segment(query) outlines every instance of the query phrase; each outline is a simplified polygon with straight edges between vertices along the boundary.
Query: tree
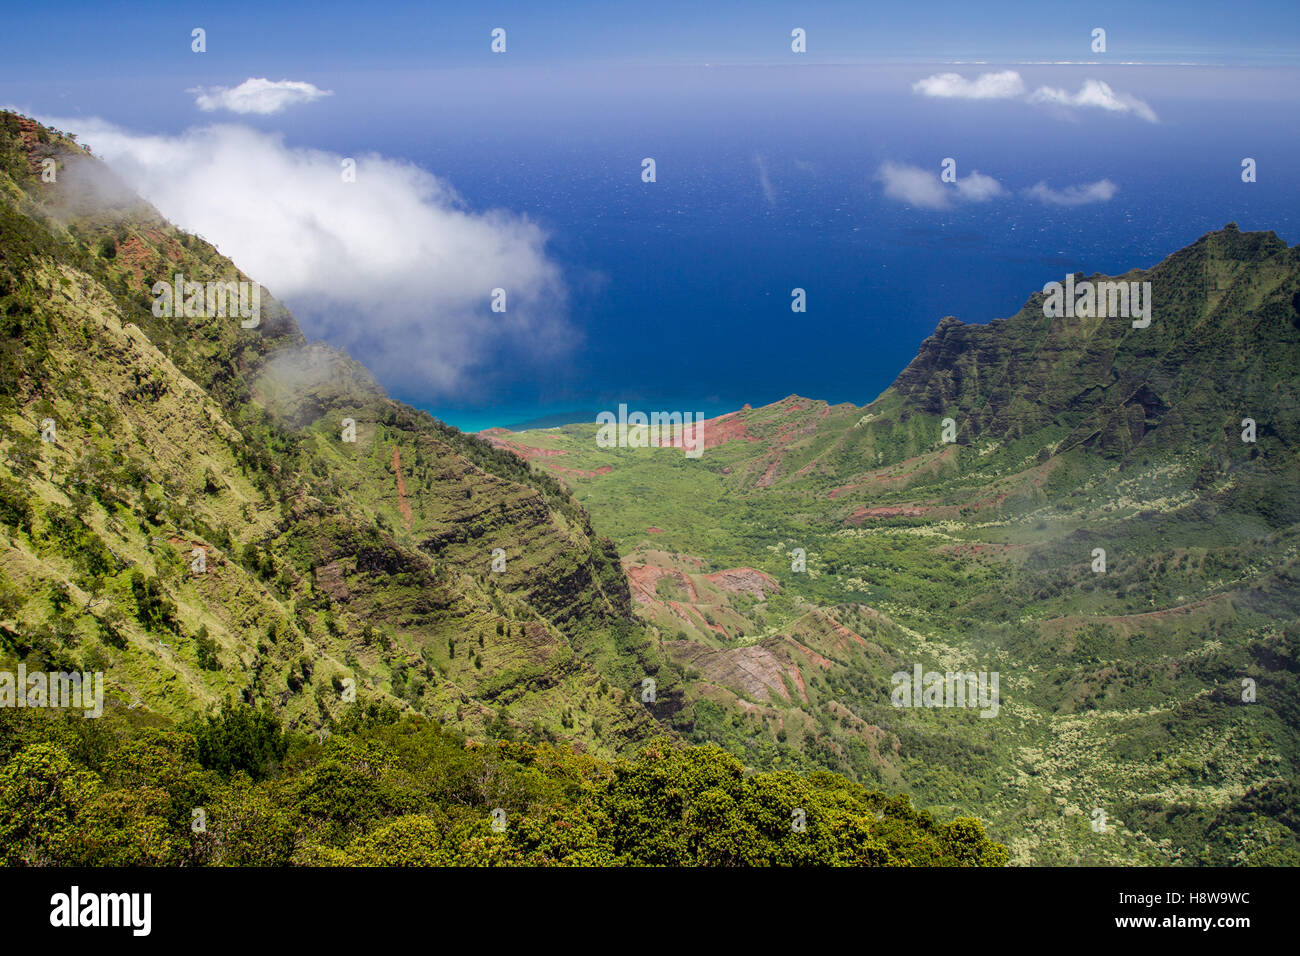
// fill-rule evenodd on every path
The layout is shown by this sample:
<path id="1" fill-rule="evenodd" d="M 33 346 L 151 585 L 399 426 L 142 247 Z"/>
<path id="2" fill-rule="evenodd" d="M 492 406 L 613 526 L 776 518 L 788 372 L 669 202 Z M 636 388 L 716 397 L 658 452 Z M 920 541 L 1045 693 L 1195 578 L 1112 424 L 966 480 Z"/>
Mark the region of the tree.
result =
<path id="1" fill-rule="evenodd" d="M 81 810 L 68 838 L 65 863 L 78 866 L 164 866 L 177 864 L 179 847 L 167 818 L 170 800 L 166 791 L 150 787 L 136 789 L 109 791 L 98 795 Z"/>
<path id="2" fill-rule="evenodd" d="M 288 748 L 288 741 L 274 716 L 243 704 L 235 704 L 227 697 L 219 714 L 189 722 L 185 729 L 195 737 L 197 759 L 203 767 L 214 770 L 227 779 L 236 772 L 246 773 L 254 780 L 266 779 L 275 773 Z"/>
<path id="3" fill-rule="evenodd" d="M 0 857 L 6 864 L 49 865 L 62 862 L 67 840 L 77 814 L 94 796 L 100 784 L 99 778 L 89 771 L 76 768 L 65 753 L 53 744 L 37 743 L 21 749 L 0 771 Z"/>

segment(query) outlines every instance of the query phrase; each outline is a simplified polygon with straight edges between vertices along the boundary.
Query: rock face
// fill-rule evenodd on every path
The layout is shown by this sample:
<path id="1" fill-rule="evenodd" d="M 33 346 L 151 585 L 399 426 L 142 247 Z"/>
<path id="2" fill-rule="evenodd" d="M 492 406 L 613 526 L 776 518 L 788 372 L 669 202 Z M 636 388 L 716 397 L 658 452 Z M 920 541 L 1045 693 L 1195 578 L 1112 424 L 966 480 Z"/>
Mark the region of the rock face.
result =
<path id="1" fill-rule="evenodd" d="M 792 696 L 787 686 L 787 678 L 799 691 L 803 691 L 803 678 L 797 666 L 782 655 L 765 646 L 757 646 L 729 649 L 716 649 L 683 641 L 679 646 L 672 646 L 675 657 L 700 669 L 707 680 L 738 690 L 757 701 L 769 701 L 775 697 L 790 702 Z"/>
<path id="2" fill-rule="evenodd" d="M 726 591 L 747 594 L 761 601 L 770 593 L 778 591 L 781 587 L 772 575 L 750 568 L 736 568 L 705 575 L 706 579 Z"/>
<path id="3" fill-rule="evenodd" d="M 1014 440 L 1046 428 L 1062 429 L 1061 448 L 1083 443 L 1115 459 L 1141 443 L 1169 447 L 1216 440 L 1221 421 L 1241 419 L 1244 407 L 1271 405 L 1274 386 L 1294 370 L 1297 253 L 1271 232 L 1243 233 L 1232 226 L 1204 237 L 1148 270 L 1136 270 L 1115 279 L 1151 283 L 1151 325 L 1138 329 L 1125 317 L 1064 318 L 1044 316 L 1044 295 L 1036 292 L 1015 317 L 972 326 L 946 316 L 890 388 L 902 402 L 901 420 L 912 414 L 953 417 L 957 424 L 957 443 L 968 444 L 984 436 Z M 1298 438 L 1294 417 L 1282 427 L 1288 442 Z M 1094 285 L 1108 277 L 1091 276 Z"/>

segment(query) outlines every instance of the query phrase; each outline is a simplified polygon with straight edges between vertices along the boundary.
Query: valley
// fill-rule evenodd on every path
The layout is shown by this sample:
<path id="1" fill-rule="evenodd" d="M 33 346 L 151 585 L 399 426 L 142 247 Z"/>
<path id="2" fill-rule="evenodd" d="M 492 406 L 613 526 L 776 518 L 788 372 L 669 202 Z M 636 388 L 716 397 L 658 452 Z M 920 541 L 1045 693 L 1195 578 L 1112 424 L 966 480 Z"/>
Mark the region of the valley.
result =
<path id="1" fill-rule="evenodd" d="M 691 722 L 678 725 L 693 740 L 718 740 L 756 766 L 817 765 L 908 792 L 920 803 L 980 813 L 1019 863 L 1236 863 L 1287 858 L 1295 834 L 1258 815 L 1258 806 L 1294 799 L 1297 606 L 1297 397 L 1300 318 L 1296 252 L 1267 233 L 1242 234 L 1230 225 L 1127 280 L 1145 282 L 1159 305 L 1150 324 L 1100 316 L 1056 318 L 1035 293 L 1018 315 L 977 327 L 945 318 L 891 388 L 867 406 L 833 405 L 796 396 L 704 422 L 705 454 L 693 463 L 665 449 L 599 449 L 587 424 L 508 435 L 509 447 L 542 470 L 554 468 L 622 555 L 640 615 L 684 672 Z M 1000 673 L 1002 713 L 989 721 L 957 709 L 901 710 L 890 705 L 891 673 L 928 669 Z M 1261 409 L 1269 437 L 1243 442 L 1240 419 Z"/>
<path id="2" fill-rule="evenodd" d="M 24 780 L 67 780 L 67 821 L 92 804 L 115 840 L 171 833 L 153 862 L 548 862 L 735 863 L 753 855 L 769 862 L 1048 864 L 1293 864 L 1299 861 L 1300 593 L 1296 561 L 1300 532 L 1300 254 L 1270 233 L 1223 228 L 1122 281 L 1143 284 L 1152 320 L 1052 315 L 1036 292 L 1017 315 L 978 326 L 943 318 L 890 388 L 862 407 L 797 397 L 708 419 L 659 442 L 601 442 L 598 423 L 470 436 L 392 398 L 363 365 L 324 342 L 309 342 L 286 307 L 209 243 L 170 224 L 66 135 L 4 112 L 0 145 L 0 655 L 7 670 L 103 674 L 103 718 L 84 731 L 3 710 L 4 826 L 25 827 Z M 985 707 L 894 706 L 894 674 L 984 674 Z M 180 274 L 195 283 L 242 283 L 257 309 L 154 309 L 153 285 Z M 185 837 L 200 778 L 226 813 L 221 847 Z M 83 834 L 70 845 L 14 840 L 19 862 L 101 860 Z M 808 804 L 829 819 L 815 853 L 791 836 L 790 815 Z M 725 847 L 700 842 L 721 825 L 702 811 L 725 796 L 733 824 Z M 500 802 L 528 823 L 504 838 L 488 824 Z M 235 830 L 264 809 L 276 828 Z M 666 848 L 655 834 L 681 823 L 683 836 Z M 452 766 L 473 784 L 437 777 Z"/>

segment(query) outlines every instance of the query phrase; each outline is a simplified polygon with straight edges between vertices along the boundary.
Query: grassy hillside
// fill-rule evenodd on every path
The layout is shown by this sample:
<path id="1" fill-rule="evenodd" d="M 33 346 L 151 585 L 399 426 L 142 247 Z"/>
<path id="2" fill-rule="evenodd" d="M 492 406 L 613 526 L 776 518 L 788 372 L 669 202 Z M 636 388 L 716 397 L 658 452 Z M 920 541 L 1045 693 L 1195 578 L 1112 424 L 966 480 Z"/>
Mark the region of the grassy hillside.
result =
<path id="1" fill-rule="evenodd" d="M 716 740 L 758 767 L 827 766 L 864 781 L 905 789 L 919 802 L 983 815 L 1017 862 L 1294 863 L 1300 634 L 1297 546 L 1300 536 L 1300 254 L 1269 233 L 1242 233 L 1230 225 L 1125 281 L 1151 281 L 1155 310 L 1147 329 L 1122 318 L 1045 318 L 1041 293 L 1011 318 L 976 327 L 945 318 L 891 388 L 864 408 L 791 398 L 707 422 L 704 455 L 692 461 L 677 447 L 601 449 L 594 424 L 491 437 L 497 444 L 556 472 L 592 514 L 596 530 L 613 538 L 631 576 L 637 607 L 671 657 L 687 666 L 687 700 L 676 725 L 694 740 Z M 928 670 L 998 672 L 1002 705 L 995 719 L 963 709 L 893 707 L 891 675 L 918 665 Z M 1242 441 L 1245 418 L 1255 420 L 1255 442 Z"/>
<path id="2" fill-rule="evenodd" d="M 249 279 L 209 244 L 170 225 L 69 139 L 12 113 L 0 120 L 0 312 L 5 329 L 0 388 L 0 657 L 36 668 L 105 671 L 111 708 L 140 706 L 176 719 L 229 698 L 271 707 L 294 729 L 326 728 L 349 701 L 387 701 L 471 734 L 510 733 L 539 742 L 562 739 L 610 757 L 663 732 L 640 700 L 641 681 L 655 674 L 664 713 L 678 706 L 674 673 L 632 617 L 630 597 L 611 544 L 593 534 L 586 514 L 555 479 L 387 397 L 363 367 L 326 345 L 306 343 L 292 316 L 263 289 L 260 323 L 250 329 L 234 316 L 157 317 L 151 288 L 178 273 L 198 282 Z"/>

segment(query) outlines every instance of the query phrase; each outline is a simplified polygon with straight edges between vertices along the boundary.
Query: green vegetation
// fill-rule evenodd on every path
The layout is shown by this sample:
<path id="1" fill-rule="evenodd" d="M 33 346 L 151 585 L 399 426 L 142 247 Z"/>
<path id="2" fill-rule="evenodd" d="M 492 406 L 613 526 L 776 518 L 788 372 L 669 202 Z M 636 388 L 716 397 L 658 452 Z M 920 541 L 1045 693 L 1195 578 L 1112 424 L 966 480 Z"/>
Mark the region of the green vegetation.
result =
<path id="1" fill-rule="evenodd" d="M 1145 331 L 1116 320 L 1045 321 L 1037 294 L 1016 317 L 979 327 L 945 319 L 892 388 L 864 408 L 792 398 L 730 417 L 700 460 L 673 449 L 597 449 L 592 424 L 509 437 L 522 456 L 391 400 L 363 367 L 326 345 L 307 345 L 292 316 L 266 293 L 258 329 L 220 318 L 156 318 L 149 289 L 159 277 L 246 278 L 208 243 L 174 228 L 64 135 L 0 111 L 0 667 L 103 672 L 106 716 L 99 721 L 0 711 L 0 847 L 24 863 L 1003 863 L 1004 855 L 1025 863 L 1295 863 L 1300 755 L 1300 369 L 1300 255 L 1271 234 L 1222 229 L 1133 278 L 1152 281 L 1159 314 Z M 893 707 L 890 675 L 914 667 L 999 673 L 1000 712 Z M 46 157 L 59 164 L 57 185 L 34 174 Z M 1258 441 L 1240 441 L 1242 418 L 1257 420 Z M 956 422 L 956 443 L 940 440 L 943 419 Z M 194 809 L 206 811 L 206 835 L 192 830 Z"/>
<path id="2" fill-rule="evenodd" d="M 216 716 L 190 722 L 186 729 L 112 725 L 21 711 L 0 711 L 0 861 L 8 865 L 168 866 L 193 865 L 534 866 L 740 866 L 1001 866 L 1008 856 L 972 818 L 940 824 L 902 798 L 869 791 L 837 775 L 822 772 L 803 777 L 787 773 L 746 775 L 738 761 L 718 748 L 676 746 L 666 738 L 653 741 L 631 760 L 604 761 L 561 747 L 502 741 L 476 745 L 424 719 L 376 706 L 350 710 L 324 741 L 283 731 L 272 717 L 243 706 L 227 706 Z"/>
<path id="3" fill-rule="evenodd" d="M 643 674 L 665 668 L 645 629 L 635 623 L 616 553 L 560 483 L 508 454 L 388 398 L 364 368 L 325 346 L 306 346 L 291 315 L 265 294 L 261 324 L 253 331 L 217 317 L 178 319 L 154 317 L 150 289 L 158 276 L 239 277 L 236 267 L 199 239 L 181 232 L 128 192 L 70 139 L 10 113 L 0 121 L 0 320 L 8 325 L 0 365 L 0 662 L 105 669 L 110 707 L 140 706 L 177 721 L 229 697 L 266 704 L 293 729 L 318 730 L 344 707 L 344 687 L 362 701 L 387 701 L 475 734 L 500 724 L 522 739 L 569 739 L 611 757 L 662 732 L 633 696 Z M 34 172 L 45 157 L 59 163 L 58 183 L 42 183 Z M 496 548 L 509 555 L 505 573 L 490 570 Z M 341 438 L 344 418 L 356 421 L 356 442 Z"/>
<path id="4" fill-rule="evenodd" d="M 1300 253 L 1268 233 L 1242 233 L 1231 226 L 1126 279 L 1152 281 L 1160 318 L 1143 331 L 1122 320 L 1045 321 L 1038 294 L 1014 317 L 980 327 L 946 318 L 889 390 L 864 408 L 791 398 L 705 426 L 705 436 L 735 435 L 691 461 L 677 449 L 602 449 L 590 424 L 507 436 L 517 447 L 549 450 L 537 467 L 558 465 L 599 532 L 611 537 L 637 581 L 638 613 L 656 632 L 683 684 L 684 705 L 666 720 L 692 741 L 718 743 L 755 768 L 834 769 L 862 782 L 906 791 L 919 803 L 979 814 L 1019 863 L 1253 863 L 1290 858 L 1300 753 L 1300 599 L 1300 367 Z M 891 674 L 923 668 L 998 672 L 1003 707 L 993 720 L 962 709 L 898 709 L 890 703 Z M 1259 423 L 1256 443 L 1240 440 L 1245 416 Z M 945 417 L 956 424 L 956 442 L 941 440 Z M 1110 822 L 1102 833 L 1089 826 L 1099 809 Z M 1104 573 L 1093 569 L 1097 547 L 1107 553 Z"/>

